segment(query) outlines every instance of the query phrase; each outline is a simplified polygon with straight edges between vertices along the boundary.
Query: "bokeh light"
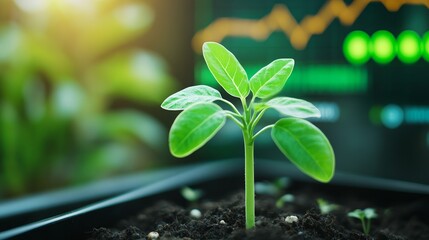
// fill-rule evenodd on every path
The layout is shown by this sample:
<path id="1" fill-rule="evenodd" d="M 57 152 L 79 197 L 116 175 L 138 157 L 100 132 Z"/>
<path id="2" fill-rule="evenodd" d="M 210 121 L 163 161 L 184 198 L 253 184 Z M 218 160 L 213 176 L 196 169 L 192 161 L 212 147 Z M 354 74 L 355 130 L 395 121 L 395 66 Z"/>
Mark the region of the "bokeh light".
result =
<path id="1" fill-rule="evenodd" d="M 381 121 L 385 127 L 393 129 L 398 127 L 403 123 L 404 119 L 404 112 L 402 108 L 394 104 L 389 104 L 382 109 L 381 114 Z"/>
<path id="2" fill-rule="evenodd" d="M 374 60 L 378 63 L 382 64 L 386 64 L 392 61 L 395 56 L 396 52 L 396 42 L 394 36 L 390 32 L 383 30 L 382 30 L 375 32 L 372 36 L 371 41 L 372 39 L 372 56 Z"/>
<path id="3" fill-rule="evenodd" d="M 428 61 L 429 61 L 429 31 L 425 33 L 422 40 L 422 47 L 423 53 L 422 53 L 425 60 Z"/>
<path id="4" fill-rule="evenodd" d="M 411 64 L 416 62 L 421 56 L 422 52 L 420 46 L 420 39 L 419 35 L 415 32 L 410 30 L 409 30 L 402 32 L 398 37 L 398 58 L 403 62 L 407 64 Z"/>
<path id="5" fill-rule="evenodd" d="M 344 41 L 343 48 L 344 55 L 349 62 L 353 64 L 357 64 L 357 65 L 365 63 L 369 60 L 370 56 L 369 42 L 370 40 L 369 35 L 362 31 L 354 31 L 349 34 L 348 35 Z"/>

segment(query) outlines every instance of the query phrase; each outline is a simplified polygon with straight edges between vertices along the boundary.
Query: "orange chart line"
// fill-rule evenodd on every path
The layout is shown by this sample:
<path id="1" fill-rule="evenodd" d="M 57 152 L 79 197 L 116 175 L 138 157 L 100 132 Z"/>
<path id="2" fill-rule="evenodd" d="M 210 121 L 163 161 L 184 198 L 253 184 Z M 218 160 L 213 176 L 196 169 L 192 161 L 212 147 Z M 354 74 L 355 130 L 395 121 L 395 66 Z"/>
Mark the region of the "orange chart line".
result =
<path id="1" fill-rule="evenodd" d="M 282 31 L 290 40 L 292 46 L 296 49 L 301 50 L 305 48 L 313 35 L 321 34 L 325 31 L 332 21 L 338 18 L 342 24 L 347 26 L 352 25 L 370 3 L 378 2 L 383 4 L 386 9 L 391 12 L 398 11 L 402 6 L 407 4 L 414 5 L 422 5 L 429 8 L 429 0 L 354 0 L 350 5 L 346 5 L 343 0 L 330 0 L 314 15 L 307 15 L 298 23 L 286 5 L 281 4 L 275 5 L 269 14 L 258 20 L 251 19 L 231 18 L 220 18 L 214 21 L 205 28 L 195 34 L 192 40 L 193 48 L 195 52 L 201 52 L 201 47 L 204 42 L 209 41 L 221 42 L 225 37 L 246 37 L 261 41 L 267 39 L 274 31 Z"/>

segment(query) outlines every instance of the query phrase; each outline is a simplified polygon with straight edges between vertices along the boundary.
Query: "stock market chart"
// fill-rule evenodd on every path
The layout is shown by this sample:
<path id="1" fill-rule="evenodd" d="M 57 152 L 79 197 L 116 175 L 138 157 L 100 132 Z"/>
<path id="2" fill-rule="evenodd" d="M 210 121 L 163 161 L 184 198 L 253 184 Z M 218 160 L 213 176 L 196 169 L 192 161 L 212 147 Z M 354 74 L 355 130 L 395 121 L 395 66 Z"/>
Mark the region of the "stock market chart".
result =
<path id="1" fill-rule="evenodd" d="M 195 33 L 192 40 L 193 49 L 196 55 L 194 68 L 196 83 L 218 86 L 206 66 L 201 55 L 201 45 L 207 41 L 220 42 L 233 52 L 244 67 L 249 77 L 259 69 L 277 58 L 295 58 L 295 68 L 282 93 L 287 96 L 304 98 L 314 103 L 322 111 L 322 118 L 311 120 L 321 128 L 331 140 L 336 153 L 338 170 L 358 174 L 383 177 L 429 184 L 429 0 L 361 0 L 299 1 L 218 0 L 214 1 L 196 1 L 195 22 Z M 260 156 L 278 157 L 271 150 L 268 135 L 266 144 L 261 151 Z M 217 144 L 235 144 L 233 140 Z"/>

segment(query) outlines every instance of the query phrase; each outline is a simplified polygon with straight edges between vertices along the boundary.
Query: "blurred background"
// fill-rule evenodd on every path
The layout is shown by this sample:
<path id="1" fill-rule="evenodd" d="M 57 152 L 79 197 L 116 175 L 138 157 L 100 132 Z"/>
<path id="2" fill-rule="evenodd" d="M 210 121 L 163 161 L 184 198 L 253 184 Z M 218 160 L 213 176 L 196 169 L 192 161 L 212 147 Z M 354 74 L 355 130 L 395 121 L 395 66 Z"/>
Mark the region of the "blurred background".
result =
<path id="1" fill-rule="evenodd" d="M 205 84 L 218 87 L 201 57 L 201 44 L 206 41 L 220 42 L 235 54 L 250 76 L 276 58 L 295 58 L 295 69 L 281 94 L 310 100 L 322 111 L 322 118 L 312 120 L 330 139 L 336 153 L 338 171 L 355 174 L 396 179 L 429 184 L 429 2 L 425 0 L 361 0 L 302 1 L 210 0 L 203 1 L 131 0 L 1 0 L 0 5 L 0 200 L 27 194 L 83 184 L 96 180 L 180 164 L 243 156 L 239 128 L 229 123 L 209 144 L 186 159 L 173 159 L 168 151 L 167 135 L 169 127 L 177 113 L 163 111 L 159 106 L 169 94 L 194 84 Z M 264 134 L 256 142 L 256 157 L 286 161 L 271 141 L 269 134 Z M 274 112 L 268 112 L 262 122 L 273 123 L 279 116 Z"/>

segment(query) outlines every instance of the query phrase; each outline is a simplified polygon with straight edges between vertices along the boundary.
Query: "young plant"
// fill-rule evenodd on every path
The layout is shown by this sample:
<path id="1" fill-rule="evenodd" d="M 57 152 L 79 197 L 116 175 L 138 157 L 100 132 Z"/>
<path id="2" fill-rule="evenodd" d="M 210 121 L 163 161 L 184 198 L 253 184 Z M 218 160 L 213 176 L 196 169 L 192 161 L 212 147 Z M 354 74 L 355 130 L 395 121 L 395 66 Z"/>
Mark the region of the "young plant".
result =
<path id="1" fill-rule="evenodd" d="M 182 197 L 191 203 L 195 203 L 202 197 L 203 193 L 203 191 L 199 189 L 194 189 L 189 187 L 185 187 L 181 189 L 181 193 Z"/>
<path id="2" fill-rule="evenodd" d="M 277 179 L 273 181 L 256 182 L 255 185 L 255 190 L 256 194 L 269 195 L 275 196 L 276 197 L 282 193 L 286 187 L 290 184 L 290 180 L 287 178 L 283 177 Z"/>
<path id="3" fill-rule="evenodd" d="M 378 216 L 373 208 L 367 208 L 363 210 L 359 209 L 357 209 L 353 211 L 348 213 L 348 217 L 355 218 L 359 219 L 361 221 L 363 229 L 364 234 L 367 235 L 369 234 L 370 230 L 371 223 L 371 219 L 374 219 L 378 217 Z"/>
<path id="4" fill-rule="evenodd" d="M 276 202 L 276 206 L 277 208 L 281 208 L 283 207 L 285 203 L 291 203 L 295 201 L 295 196 L 292 194 L 285 194 L 283 195 L 279 198 L 278 198 Z"/>
<path id="5" fill-rule="evenodd" d="M 288 97 L 273 97 L 282 90 L 294 67 L 294 59 L 277 59 L 261 69 L 249 79 L 244 69 L 234 55 L 221 45 L 214 42 L 207 42 L 203 44 L 203 56 L 210 71 L 216 80 L 227 93 L 241 101 L 241 109 L 229 101 L 223 98 L 218 90 L 205 85 L 192 86 L 182 90 L 170 96 L 162 103 L 161 107 L 167 110 L 184 110 L 177 117 L 173 123 L 169 133 L 169 145 L 171 153 L 176 157 L 186 157 L 201 147 L 215 135 L 223 126 L 227 118 L 233 121 L 242 130 L 245 156 L 245 204 L 246 228 L 250 229 L 255 226 L 254 176 L 254 145 L 256 137 L 266 131 L 271 129 L 271 136 L 277 146 L 286 157 L 304 173 L 321 182 L 327 182 L 333 177 L 335 161 L 333 150 L 328 140 L 322 132 L 304 118 L 320 117 L 320 112 L 315 106 L 306 101 Z M 256 128 L 258 123 L 268 109 L 273 109 L 286 116 L 275 123 L 258 129 Z M 216 102 L 221 102 L 230 109 L 223 109 Z"/>
<path id="6" fill-rule="evenodd" d="M 318 198 L 317 201 L 318 207 L 319 205 L 319 209 L 322 215 L 323 214 L 327 214 L 338 209 L 339 207 L 339 205 L 330 203 L 324 199 L 320 198 Z"/>

